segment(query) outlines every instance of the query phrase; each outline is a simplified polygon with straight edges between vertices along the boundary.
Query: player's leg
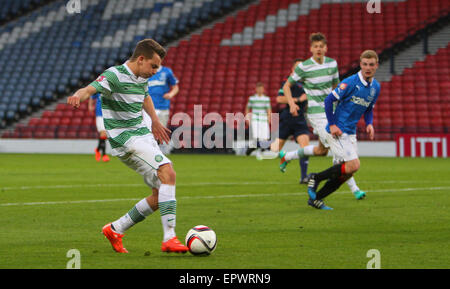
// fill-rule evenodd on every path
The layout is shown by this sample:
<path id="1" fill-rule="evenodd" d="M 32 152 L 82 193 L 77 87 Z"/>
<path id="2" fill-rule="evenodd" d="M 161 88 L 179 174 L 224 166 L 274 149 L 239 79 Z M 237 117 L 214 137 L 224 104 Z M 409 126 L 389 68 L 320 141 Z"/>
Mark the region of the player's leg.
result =
<path id="1" fill-rule="evenodd" d="M 162 224 L 164 232 L 164 236 L 161 248 L 162 252 L 179 252 L 184 253 L 188 251 L 188 248 L 181 243 L 176 236 L 175 230 L 176 222 L 176 210 L 177 204 L 175 190 L 176 178 L 176 174 L 171 164 L 171 163 L 159 166 L 158 173 L 158 177 L 161 181 L 161 185 L 159 191 L 159 195 L 158 204 L 160 211 Z"/>
<path id="2" fill-rule="evenodd" d="M 270 150 L 277 153 L 283 148 L 286 141 L 286 139 L 276 138 L 274 142 L 270 145 Z"/>
<path id="3" fill-rule="evenodd" d="M 311 174 L 308 186 L 308 194 L 310 198 L 308 204 L 316 208 L 323 209 L 323 199 L 339 188 L 341 184 L 348 180 L 359 168 L 359 160 L 353 145 L 350 140 L 348 135 L 344 134 L 336 139 L 329 134 L 328 139 L 332 152 L 336 159 L 345 161 L 342 163 L 336 164 L 329 168 L 321 172 L 315 174 Z M 320 182 L 327 180 L 326 184 L 318 191 L 317 190 Z M 317 200 L 321 200 L 322 202 L 313 203 Z"/>
<path id="4" fill-rule="evenodd" d="M 308 181 L 307 172 L 309 161 L 309 156 L 303 156 L 303 157 L 299 159 L 300 170 L 301 174 L 300 180 L 300 184 L 306 184 Z M 302 149 L 303 148 L 309 145 L 309 135 L 307 134 L 301 134 L 297 136 L 296 135 L 296 140 Z"/>
<path id="5" fill-rule="evenodd" d="M 96 149 L 95 150 L 95 157 L 96 161 L 100 161 L 102 158 L 102 156 L 106 155 L 106 138 L 107 140 L 106 130 L 104 126 L 103 117 L 97 115 L 96 120 L 96 127 L 99 134 L 98 145 Z"/>
<path id="6" fill-rule="evenodd" d="M 360 189 L 357 185 L 355 180 L 354 177 L 350 177 L 346 182 L 351 191 L 357 200 L 360 200 L 365 198 L 366 194 L 364 191 L 360 190 Z M 354 149 L 357 153 L 357 144 L 356 135 L 353 135 L 349 137 L 354 147 Z"/>
<path id="7" fill-rule="evenodd" d="M 119 157 L 122 162 L 129 167 L 144 176 L 144 181 L 152 190 L 152 195 L 139 201 L 125 214 L 114 222 L 108 224 L 103 227 L 103 233 L 108 239 L 116 252 L 123 253 L 129 252 L 123 247 L 122 239 L 124 236 L 125 232 L 138 223 L 142 222 L 148 216 L 158 209 L 157 199 L 158 201 L 158 190 L 161 184 L 157 176 L 156 170 L 152 167 L 139 156 L 135 154 L 129 153 Z"/>
<path id="8" fill-rule="evenodd" d="M 279 158 L 280 156 L 280 171 L 284 172 L 288 163 L 292 160 L 302 158 L 306 156 L 326 156 L 328 153 L 328 147 L 326 140 L 326 132 L 325 128 L 327 123 L 326 124 L 326 119 L 317 119 L 313 119 L 309 119 L 309 123 L 310 123 L 314 130 L 314 134 L 319 136 L 318 146 L 308 145 L 299 149 L 295 151 L 288 152 L 280 151 Z"/>
<path id="9" fill-rule="evenodd" d="M 252 120 L 249 127 L 249 145 L 246 151 L 246 155 L 248 156 L 254 151 L 257 149 L 258 133 L 258 127 L 259 129 L 258 123 L 256 120 Z"/>

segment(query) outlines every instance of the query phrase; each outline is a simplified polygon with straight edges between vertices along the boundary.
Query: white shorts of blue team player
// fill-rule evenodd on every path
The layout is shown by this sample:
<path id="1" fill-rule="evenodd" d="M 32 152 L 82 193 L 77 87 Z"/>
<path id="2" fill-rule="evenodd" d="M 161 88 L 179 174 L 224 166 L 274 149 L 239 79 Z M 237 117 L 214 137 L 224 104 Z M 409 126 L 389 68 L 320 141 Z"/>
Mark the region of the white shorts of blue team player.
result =
<path id="1" fill-rule="evenodd" d="M 358 155 L 357 140 L 356 135 L 351 135 L 344 133 L 338 137 L 333 137 L 331 134 L 327 132 L 327 142 L 330 147 L 330 149 L 334 158 L 335 163 L 351 161 L 351 160 L 358 159 Z"/>
<path id="2" fill-rule="evenodd" d="M 144 136 L 134 137 L 129 140 L 124 147 L 122 147 L 119 154 L 117 155 L 123 163 L 138 173 L 143 176 L 145 182 L 149 187 L 159 189 L 161 182 L 158 177 L 157 172 L 160 166 L 171 162 L 161 151 L 157 143 L 152 134 L 149 134 Z"/>

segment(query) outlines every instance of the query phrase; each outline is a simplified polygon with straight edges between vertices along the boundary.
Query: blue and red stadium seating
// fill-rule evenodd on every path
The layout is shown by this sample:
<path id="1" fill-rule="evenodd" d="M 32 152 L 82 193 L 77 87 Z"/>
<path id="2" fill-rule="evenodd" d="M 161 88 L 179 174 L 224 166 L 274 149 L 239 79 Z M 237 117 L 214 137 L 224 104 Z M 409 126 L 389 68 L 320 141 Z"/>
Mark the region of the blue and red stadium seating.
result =
<path id="1" fill-rule="evenodd" d="M 309 33 L 320 31 L 327 36 L 329 44 L 328 55 L 338 60 L 341 76 L 354 66 L 362 50 L 370 48 L 380 52 L 422 28 L 425 20 L 438 17 L 448 6 L 448 0 L 432 0 L 382 1 L 382 14 L 367 14 L 365 1 L 350 3 L 331 3 L 334 1 L 283 0 L 277 1 L 261 0 L 232 16 L 169 48 L 164 64 L 172 68 L 180 81 L 180 92 L 172 102 L 171 113 L 184 112 L 192 114 L 194 104 L 202 104 L 204 112 L 218 112 L 223 115 L 228 112 L 243 112 L 249 95 L 253 93 L 256 82 L 263 82 L 275 108 L 275 96 L 283 79 L 288 76 L 293 58 L 309 58 Z M 39 108 L 43 101 L 50 102 L 99 74 L 106 68 L 126 59 L 137 41 L 148 36 L 160 41 L 174 38 L 178 33 L 197 27 L 198 23 L 218 17 L 220 10 L 244 1 L 203 0 L 189 9 L 185 9 L 192 1 L 160 1 L 150 8 L 137 8 L 130 13 L 106 13 L 107 0 L 98 0 L 84 11 L 80 16 L 64 16 L 62 20 L 58 20 L 61 3 L 57 2 L 43 7 L 24 20 L 0 28 L 0 65 L 7 68 L 0 75 L 0 115 L 10 120 L 27 114 L 30 108 Z M 448 103 L 448 73 L 436 73 L 436 60 L 448 62 L 448 48 L 439 51 L 438 56 L 429 56 L 389 82 L 384 82 L 375 115 L 375 125 L 380 127 L 378 139 L 390 140 L 397 131 L 443 132 L 450 129 L 449 121 L 447 117 L 448 105 L 438 106 L 439 103 Z M 54 112 L 44 112 L 40 119 L 31 119 L 28 125 L 18 126 L 14 133 L 5 133 L 3 137 L 66 138 L 96 138 L 93 116 L 84 104 L 77 112 L 60 103 Z M 14 25 L 26 27 L 26 21 L 36 21 L 45 14 L 42 24 L 51 25 L 35 33 L 21 31 L 26 37 L 18 36 L 16 42 L 1 47 L 1 35 L 14 30 Z M 169 15 L 166 20 L 152 23 L 144 20 L 153 15 Z M 5 64 L 11 60 L 17 63 L 13 68 Z M 30 55 L 23 60 L 20 55 Z M 182 15 L 174 19 L 170 15 Z M 127 38 L 130 28 L 133 34 Z"/>

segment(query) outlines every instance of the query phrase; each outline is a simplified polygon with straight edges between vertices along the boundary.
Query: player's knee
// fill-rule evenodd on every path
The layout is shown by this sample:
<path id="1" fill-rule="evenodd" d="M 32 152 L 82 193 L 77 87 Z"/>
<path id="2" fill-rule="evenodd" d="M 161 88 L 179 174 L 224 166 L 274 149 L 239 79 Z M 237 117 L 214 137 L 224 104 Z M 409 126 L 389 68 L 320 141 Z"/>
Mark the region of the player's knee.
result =
<path id="1" fill-rule="evenodd" d="M 328 149 L 317 147 L 317 149 L 315 151 L 315 155 L 318 156 L 326 156 L 328 153 Z"/>
<path id="2" fill-rule="evenodd" d="M 176 173 L 171 165 L 172 164 L 168 164 L 161 166 L 158 170 L 158 176 L 161 181 L 162 185 L 163 184 L 175 185 L 176 179 Z"/>
<path id="3" fill-rule="evenodd" d="M 348 174 L 352 174 L 356 173 L 359 169 L 360 167 L 360 163 L 358 159 L 356 159 L 346 163 L 346 173 Z"/>

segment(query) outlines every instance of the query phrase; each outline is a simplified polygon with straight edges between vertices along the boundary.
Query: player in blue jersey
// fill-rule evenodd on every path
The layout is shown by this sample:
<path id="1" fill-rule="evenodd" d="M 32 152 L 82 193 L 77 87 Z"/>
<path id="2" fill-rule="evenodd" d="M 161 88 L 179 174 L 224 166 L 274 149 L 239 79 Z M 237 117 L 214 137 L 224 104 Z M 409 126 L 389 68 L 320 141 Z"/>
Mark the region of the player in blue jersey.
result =
<path id="1" fill-rule="evenodd" d="M 96 119 L 96 124 L 97 130 L 99 134 L 98 146 L 95 150 L 95 157 L 96 161 L 100 161 L 107 162 L 110 160 L 108 155 L 106 153 L 106 142 L 107 136 L 106 131 L 103 120 L 100 94 L 98 93 L 91 96 L 89 100 L 88 107 L 89 111 L 95 111 Z"/>
<path id="2" fill-rule="evenodd" d="M 291 114 L 287 99 L 284 95 L 283 89 L 281 88 L 278 93 L 277 99 L 277 103 L 281 105 L 279 131 L 279 136 L 271 145 L 271 150 L 278 153 L 283 147 L 285 143 L 290 136 L 293 136 L 296 142 L 302 147 L 309 145 L 309 129 L 304 114 L 306 112 L 307 102 L 307 98 L 305 92 L 300 84 L 298 83 L 290 87 L 290 90 L 295 103 L 299 106 L 298 115 L 294 116 Z M 309 157 L 305 156 L 299 159 L 300 169 L 301 174 L 300 181 L 301 184 L 305 184 L 308 182 L 307 173 L 308 161 Z M 295 59 L 291 70 L 291 74 L 293 73 L 298 64 L 303 61 L 300 59 Z M 284 81 L 281 87 L 283 87 L 285 82 Z"/>
<path id="3" fill-rule="evenodd" d="M 164 66 L 160 66 L 160 68 L 155 75 L 148 79 L 148 90 L 154 104 L 155 110 L 158 117 L 162 124 L 167 127 L 169 119 L 170 109 L 170 105 L 171 99 L 173 99 L 179 91 L 178 79 L 175 76 L 173 72 L 170 68 Z M 143 117 L 147 127 L 151 128 L 151 120 L 147 113 L 143 110 Z M 168 154 L 170 149 L 166 146 L 162 146 L 163 153 Z"/>
<path id="4" fill-rule="evenodd" d="M 325 109 L 328 122 L 326 129 L 328 133 L 327 136 L 327 141 L 334 156 L 340 163 L 318 173 L 311 174 L 308 185 L 309 205 L 315 208 L 328 210 L 332 209 L 324 204 L 323 199 L 335 191 L 360 168 L 360 163 L 357 152 L 356 129 L 357 123 L 363 115 L 366 125 L 366 131 L 369 135 L 370 139 L 374 140 L 373 113 L 373 108 L 380 92 L 380 85 L 374 77 L 376 71 L 378 67 L 378 56 L 374 50 L 365 50 L 360 57 L 360 66 L 361 70 L 357 73 L 343 80 L 338 87 L 329 94 L 325 100 Z M 320 182 L 327 180 L 320 190 L 317 190 Z M 337 105 L 333 112 L 333 106 L 336 101 Z"/>

